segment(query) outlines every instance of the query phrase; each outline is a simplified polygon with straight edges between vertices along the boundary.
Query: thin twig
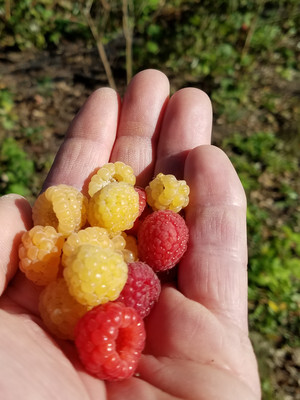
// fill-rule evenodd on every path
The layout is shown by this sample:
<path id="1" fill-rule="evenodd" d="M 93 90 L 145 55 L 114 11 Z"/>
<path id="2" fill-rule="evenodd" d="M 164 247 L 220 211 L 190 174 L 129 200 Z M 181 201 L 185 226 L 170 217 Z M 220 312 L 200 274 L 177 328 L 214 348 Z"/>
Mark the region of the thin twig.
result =
<path id="1" fill-rule="evenodd" d="M 114 89 L 114 90 L 118 90 L 117 89 L 111 68 L 109 61 L 106 54 L 105 48 L 103 44 L 103 35 L 98 30 L 91 15 L 91 8 L 93 4 L 93 0 L 92 0 L 88 2 L 84 12 L 86 19 L 92 34 L 96 43 L 97 49 L 101 60 L 105 70 L 106 74 L 110 87 Z"/>
<path id="2" fill-rule="evenodd" d="M 5 0 L 5 18 L 7 22 L 11 17 L 11 4 L 10 0 Z"/>
<path id="3" fill-rule="evenodd" d="M 266 0 L 261 0 L 258 7 L 257 12 L 254 17 L 252 21 L 246 37 L 244 45 L 242 50 L 241 57 L 242 58 L 248 53 L 250 46 L 251 41 L 255 31 L 258 20 L 259 17 L 262 11 Z"/>
<path id="4" fill-rule="evenodd" d="M 108 12 L 110 10 L 110 6 L 108 2 L 105 0 L 101 0 L 101 2 L 103 9 L 107 10 Z"/>
<path id="5" fill-rule="evenodd" d="M 123 32 L 125 37 L 126 45 L 126 66 L 127 84 L 128 84 L 132 77 L 132 46 L 133 32 L 132 21 L 130 21 L 130 19 L 128 11 L 129 6 L 128 1 L 126 0 L 122 0 L 123 22 Z M 130 6 L 134 7 L 133 6 L 133 4 L 131 2 Z"/>

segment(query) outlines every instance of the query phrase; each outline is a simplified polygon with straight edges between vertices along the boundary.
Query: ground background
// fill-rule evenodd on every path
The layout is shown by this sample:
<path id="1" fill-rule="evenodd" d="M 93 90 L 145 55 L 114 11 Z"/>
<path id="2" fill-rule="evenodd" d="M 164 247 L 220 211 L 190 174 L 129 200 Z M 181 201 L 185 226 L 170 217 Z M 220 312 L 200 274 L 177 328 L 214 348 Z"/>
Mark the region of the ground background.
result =
<path id="1" fill-rule="evenodd" d="M 214 109 L 214 142 L 229 154 L 242 180 L 248 199 L 249 263 L 249 319 L 252 339 L 259 362 L 264 400 L 300 400 L 299 291 L 300 258 L 299 153 L 300 146 L 299 101 L 300 86 L 299 63 L 300 38 L 299 33 L 299 11 L 296 0 L 265 1 L 192 1 L 184 0 L 162 1 L 66 1 L 0 0 L 0 194 L 18 192 L 34 201 L 70 122 L 89 94 L 98 87 L 108 85 L 106 68 L 110 67 L 118 91 L 123 94 L 128 75 L 149 67 L 159 68 L 167 74 L 171 82 L 172 92 L 186 86 L 203 88 L 211 97 Z M 99 54 L 103 44 L 107 57 L 106 62 Z"/>

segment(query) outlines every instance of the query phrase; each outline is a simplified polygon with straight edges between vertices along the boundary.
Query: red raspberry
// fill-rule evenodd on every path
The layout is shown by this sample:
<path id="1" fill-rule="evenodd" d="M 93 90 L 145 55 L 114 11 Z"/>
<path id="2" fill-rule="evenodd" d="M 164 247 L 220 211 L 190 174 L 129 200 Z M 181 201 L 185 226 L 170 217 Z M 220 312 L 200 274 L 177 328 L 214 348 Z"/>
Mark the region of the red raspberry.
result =
<path id="1" fill-rule="evenodd" d="M 146 206 L 147 202 L 146 196 L 146 192 L 143 188 L 136 186 L 135 189 L 139 196 L 139 215 L 137 216 L 140 216 L 144 210 Z"/>
<path id="2" fill-rule="evenodd" d="M 85 314 L 78 322 L 75 329 L 75 342 L 78 352 L 80 358 L 87 371 L 101 379 L 115 381 L 126 379 L 132 376 L 135 371 L 142 351 L 144 347 L 145 339 L 146 335 L 143 320 L 133 308 L 127 307 L 123 304 L 119 302 L 109 302 L 102 305 L 96 306 Z"/>
<path id="3" fill-rule="evenodd" d="M 145 262 L 156 271 L 161 271 L 169 269 L 175 266 L 182 257 L 186 250 L 189 235 L 187 226 L 184 219 L 178 214 L 170 210 L 159 210 L 147 216 L 140 226 L 138 233 L 138 252 L 140 260 Z"/>
<path id="4" fill-rule="evenodd" d="M 140 261 L 139 261 L 128 264 L 128 276 L 127 281 L 119 297 L 116 301 L 119 301 L 123 303 L 128 307 L 134 308 L 139 314 L 143 318 L 147 316 L 158 299 L 160 294 L 161 288 L 160 281 L 151 267 Z"/>
<path id="5" fill-rule="evenodd" d="M 125 230 L 126 234 L 131 235 L 137 237 L 139 228 L 142 222 L 153 210 L 146 204 L 146 206 L 143 211 L 141 215 L 136 219 L 133 226 L 130 230 Z"/>

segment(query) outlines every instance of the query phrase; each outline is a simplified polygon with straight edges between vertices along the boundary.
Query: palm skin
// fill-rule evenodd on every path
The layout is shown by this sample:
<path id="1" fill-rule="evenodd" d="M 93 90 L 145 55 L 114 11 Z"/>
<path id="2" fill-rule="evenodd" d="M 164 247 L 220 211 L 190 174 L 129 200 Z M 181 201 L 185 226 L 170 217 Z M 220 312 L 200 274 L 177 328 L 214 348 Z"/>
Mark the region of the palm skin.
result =
<path id="1" fill-rule="evenodd" d="M 17 272 L 17 249 L 21 233 L 31 227 L 30 208 L 25 199 L 15 195 L 3 196 L 0 200 L 0 250 L 1 254 L 0 283 L 0 321 L 0 357 L 2 365 L 0 380 L 0 392 L 4 400 L 25 399 L 120 400 L 153 399 L 166 400 L 170 399 L 225 400 L 230 399 L 253 400 L 260 398 L 260 388 L 255 357 L 248 337 L 247 316 L 247 285 L 246 204 L 244 192 L 230 161 L 220 149 L 210 145 L 212 117 L 210 100 L 201 90 L 190 88 L 182 89 L 169 98 L 169 83 L 165 75 L 155 70 L 145 70 L 136 75 L 128 87 L 122 104 L 116 93 L 108 88 L 99 89 L 91 95 L 72 123 L 44 186 L 62 183 L 70 184 L 85 191 L 88 178 L 96 168 L 109 161 L 120 160 L 131 165 L 136 173 L 138 185 L 145 186 L 157 172 L 171 173 L 186 180 L 191 188 L 190 203 L 186 210 L 186 219 L 190 232 L 189 248 L 179 266 L 176 284 L 164 284 L 159 301 L 146 321 L 147 343 L 135 376 L 126 381 L 105 383 L 86 373 L 79 362 L 73 344 L 54 340 L 44 329 L 37 310 L 38 289 Z"/>

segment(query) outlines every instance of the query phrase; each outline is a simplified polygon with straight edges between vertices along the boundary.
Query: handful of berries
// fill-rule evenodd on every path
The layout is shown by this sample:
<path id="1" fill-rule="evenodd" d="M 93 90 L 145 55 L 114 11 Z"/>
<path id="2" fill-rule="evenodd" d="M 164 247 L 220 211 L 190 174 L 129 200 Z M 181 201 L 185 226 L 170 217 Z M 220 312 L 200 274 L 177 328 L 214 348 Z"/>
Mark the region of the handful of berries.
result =
<path id="1" fill-rule="evenodd" d="M 32 210 L 34 227 L 23 235 L 19 249 L 20 267 L 28 279 L 43 287 L 39 301 L 40 315 L 47 329 L 58 338 L 74 340 L 79 356 L 87 371 L 101 379 L 110 380 L 120 380 L 128 378 L 134 374 L 145 343 L 146 335 L 143 319 L 150 313 L 160 294 L 161 284 L 157 272 L 172 269 L 179 261 L 187 249 L 188 230 L 183 217 L 178 213 L 188 204 L 189 188 L 184 180 L 179 181 L 172 175 L 158 174 L 145 189 L 135 186 L 136 178 L 131 167 L 121 162 L 104 164 L 91 179 L 87 197 L 73 187 L 63 184 L 50 187 L 37 198 Z"/>

